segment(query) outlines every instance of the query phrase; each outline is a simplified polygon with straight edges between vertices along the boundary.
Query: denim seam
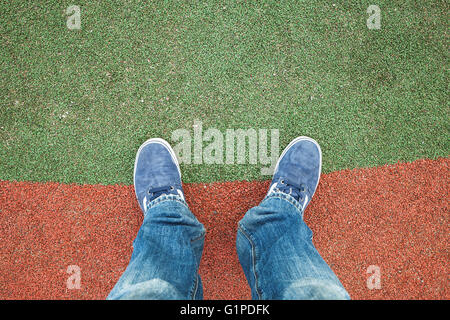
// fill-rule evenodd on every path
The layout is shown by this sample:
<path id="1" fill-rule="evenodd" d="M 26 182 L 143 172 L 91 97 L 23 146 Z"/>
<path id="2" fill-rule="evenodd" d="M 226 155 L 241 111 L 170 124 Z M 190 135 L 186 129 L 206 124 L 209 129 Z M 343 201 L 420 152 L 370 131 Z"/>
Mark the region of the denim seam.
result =
<path id="1" fill-rule="evenodd" d="M 189 298 L 192 300 L 194 300 L 198 289 L 198 282 L 199 284 L 198 277 L 199 277 L 198 272 L 199 265 L 197 263 L 196 265 L 196 270 L 193 284 L 190 289 L 189 292 Z"/>
<path id="2" fill-rule="evenodd" d="M 199 270 L 199 265 L 196 265 L 197 269 L 195 280 L 194 290 L 192 294 L 191 295 L 191 299 L 194 300 L 198 290 L 199 279 L 198 268 Z M 195 238 L 190 240 L 191 243 L 193 243 L 204 238 L 205 234 L 203 234 Z"/>
<path id="3" fill-rule="evenodd" d="M 255 287 L 259 300 L 263 299 L 262 298 L 262 291 L 258 286 L 258 278 L 256 270 L 256 248 L 254 244 L 254 242 L 250 234 L 247 234 L 244 227 L 243 226 L 239 224 L 238 229 L 244 236 L 249 242 L 252 249 L 251 251 L 252 255 L 252 269 L 255 279 Z"/>
<path id="4" fill-rule="evenodd" d="M 198 282 L 199 284 L 198 278 L 199 276 L 197 271 L 195 278 L 194 286 L 193 288 L 193 292 L 191 294 L 191 300 L 194 300 L 198 289 Z"/>
<path id="5" fill-rule="evenodd" d="M 191 294 L 191 299 L 194 300 L 198 290 L 199 280 L 199 276 L 198 272 L 199 266 L 197 263 L 196 268 L 196 274 L 195 281 L 193 289 L 193 291 Z M 205 235 L 205 233 L 203 233 L 203 234 L 190 240 L 191 243 L 195 242 L 202 239 Z"/>
<path id="6" fill-rule="evenodd" d="M 287 201 L 289 203 L 295 207 L 299 212 L 302 217 L 303 217 L 303 212 L 302 207 L 298 201 L 294 198 L 288 194 L 280 192 L 274 192 L 265 197 L 262 202 L 271 198 L 276 198 Z"/>

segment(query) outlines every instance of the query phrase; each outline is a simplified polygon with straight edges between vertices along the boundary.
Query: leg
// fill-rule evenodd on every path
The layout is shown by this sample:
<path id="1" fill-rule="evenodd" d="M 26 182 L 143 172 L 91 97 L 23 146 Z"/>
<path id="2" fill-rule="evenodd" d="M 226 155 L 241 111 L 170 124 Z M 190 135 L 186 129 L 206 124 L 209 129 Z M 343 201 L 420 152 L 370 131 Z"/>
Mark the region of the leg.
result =
<path id="1" fill-rule="evenodd" d="M 250 209 L 239 223 L 236 244 L 238 256 L 251 289 L 253 299 L 350 299 L 349 295 L 333 272 L 322 258 L 312 243 L 312 233 L 303 220 L 303 212 L 310 201 L 317 187 L 320 175 L 321 165 L 321 153 L 319 145 L 312 139 L 305 137 L 299 137 L 291 142 L 282 154 L 276 166 L 274 176 L 268 194 L 258 207 Z"/>
<path id="2" fill-rule="evenodd" d="M 205 231 L 203 226 L 190 211 L 185 201 L 181 184 L 181 176 L 176 158 L 168 143 L 160 139 L 150 139 L 142 145 L 138 152 L 135 163 L 134 182 L 137 199 L 144 213 L 144 221 L 133 244 L 134 249 L 129 265 L 106 299 L 202 299 L 203 295 L 201 281 L 198 272 L 203 246 Z"/>

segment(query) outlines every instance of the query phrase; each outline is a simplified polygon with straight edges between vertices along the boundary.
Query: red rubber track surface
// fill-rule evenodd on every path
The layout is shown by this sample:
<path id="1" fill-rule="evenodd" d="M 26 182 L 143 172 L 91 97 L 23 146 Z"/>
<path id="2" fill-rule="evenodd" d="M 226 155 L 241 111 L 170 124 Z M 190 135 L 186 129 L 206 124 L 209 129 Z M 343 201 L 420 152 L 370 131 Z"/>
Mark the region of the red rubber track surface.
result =
<path id="1" fill-rule="evenodd" d="M 322 175 L 318 189 L 305 214 L 305 220 L 314 232 L 314 243 L 323 257 L 335 272 L 353 299 L 450 299 L 447 264 L 449 259 L 448 194 L 449 158 L 435 160 L 421 160 L 376 168 L 347 170 Z M 142 214 L 135 199 L 133 187 L 120 185 L 108 186 L 0 181 L 0 299 L 104 299 L 127 266 L 132 252 L 132 244 L 142 221 Z M 267 190 L 270 181 L 254 182 L 232 182 L 205 184 L 184 184 L 185 196 L 192 211 L 205 226 L 207 232 L 200 272 L 203 281 L 205 299 L 250 299 L 250 291 L 235 252 L 236 224 L 247 210 L 261 201 Z M 66 284 L 69 277 L 67 270 L 68 265 L 78 265 L 81 269 L 81 289 L 68 289 Z M 377 265 L 381 272 L 381 289 L 369 290 L 367 286 L 367 267 Z"/>

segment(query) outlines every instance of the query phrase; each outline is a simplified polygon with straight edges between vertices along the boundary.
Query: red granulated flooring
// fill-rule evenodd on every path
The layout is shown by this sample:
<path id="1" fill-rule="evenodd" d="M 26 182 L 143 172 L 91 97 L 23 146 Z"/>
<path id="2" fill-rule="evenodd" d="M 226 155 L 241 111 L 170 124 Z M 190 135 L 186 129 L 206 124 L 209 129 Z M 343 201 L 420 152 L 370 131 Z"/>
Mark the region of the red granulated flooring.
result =
<path id="1" fill-rule="evenodd" d="M 377 168 L 346 170 L 323 175 L 317 191 L 305 214 L 305 220 L 314 232 L 314 243 L 321 254 L 338 276 L 353 299 L 449 299 L 448 272 L 448 193 L 449 159 L 421 160 L 406 164 L 387 165 Z M 133 186 L 68 185 L 56 183 L 36 183 L 0 181 L 0 299 L 104 299 L 126 267 L 132 252 L 132 242 L 142 222 L 142 215 L 135 199 Z M 191 209 L 208 230 L 200 271 L 204 285 L 204 299 L 249 299 L 250 292 L 235 252 L 235 238 L 237 222 L 249 208 L 258 204 L 266 193 L 269 182 L 231 182 L 207 184 L 185 184 L 185 194 Z M 366 269 L 371 265 L 379 266 L 381 273 L 381 289 L 368 290 Z M 67 289 L 66 282 L 69 277 L 67 270 L 68 265 L 78 265 L 81 269 L 81 289 Z"/>

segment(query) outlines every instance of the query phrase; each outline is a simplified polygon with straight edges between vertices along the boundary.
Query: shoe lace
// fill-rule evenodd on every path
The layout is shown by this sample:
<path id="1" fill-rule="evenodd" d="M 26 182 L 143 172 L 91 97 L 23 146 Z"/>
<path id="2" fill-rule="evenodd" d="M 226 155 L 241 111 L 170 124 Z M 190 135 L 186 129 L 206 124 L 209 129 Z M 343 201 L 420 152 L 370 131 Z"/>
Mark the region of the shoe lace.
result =
<path id="1" fill-rule="evenodd" d="M 176 194 L 176 191 L 174 186 L 164 186 L 160 187 L 151 188 L 148 190 L 148 194 L 150 197 L 150 201 L 157 198 L 162 195 L 165 194 Z"/>
<path id="2" fill-rule="evenodd" d="M 307 190 L 307 188 L 305 184 L 298 184 L 293 182 L 286 179 L 281 179 L 279 184 L 277 184 L 277 189 L 282 192 L 290 195 L 300 202 L 304 200 L 304 194 Z"/>

